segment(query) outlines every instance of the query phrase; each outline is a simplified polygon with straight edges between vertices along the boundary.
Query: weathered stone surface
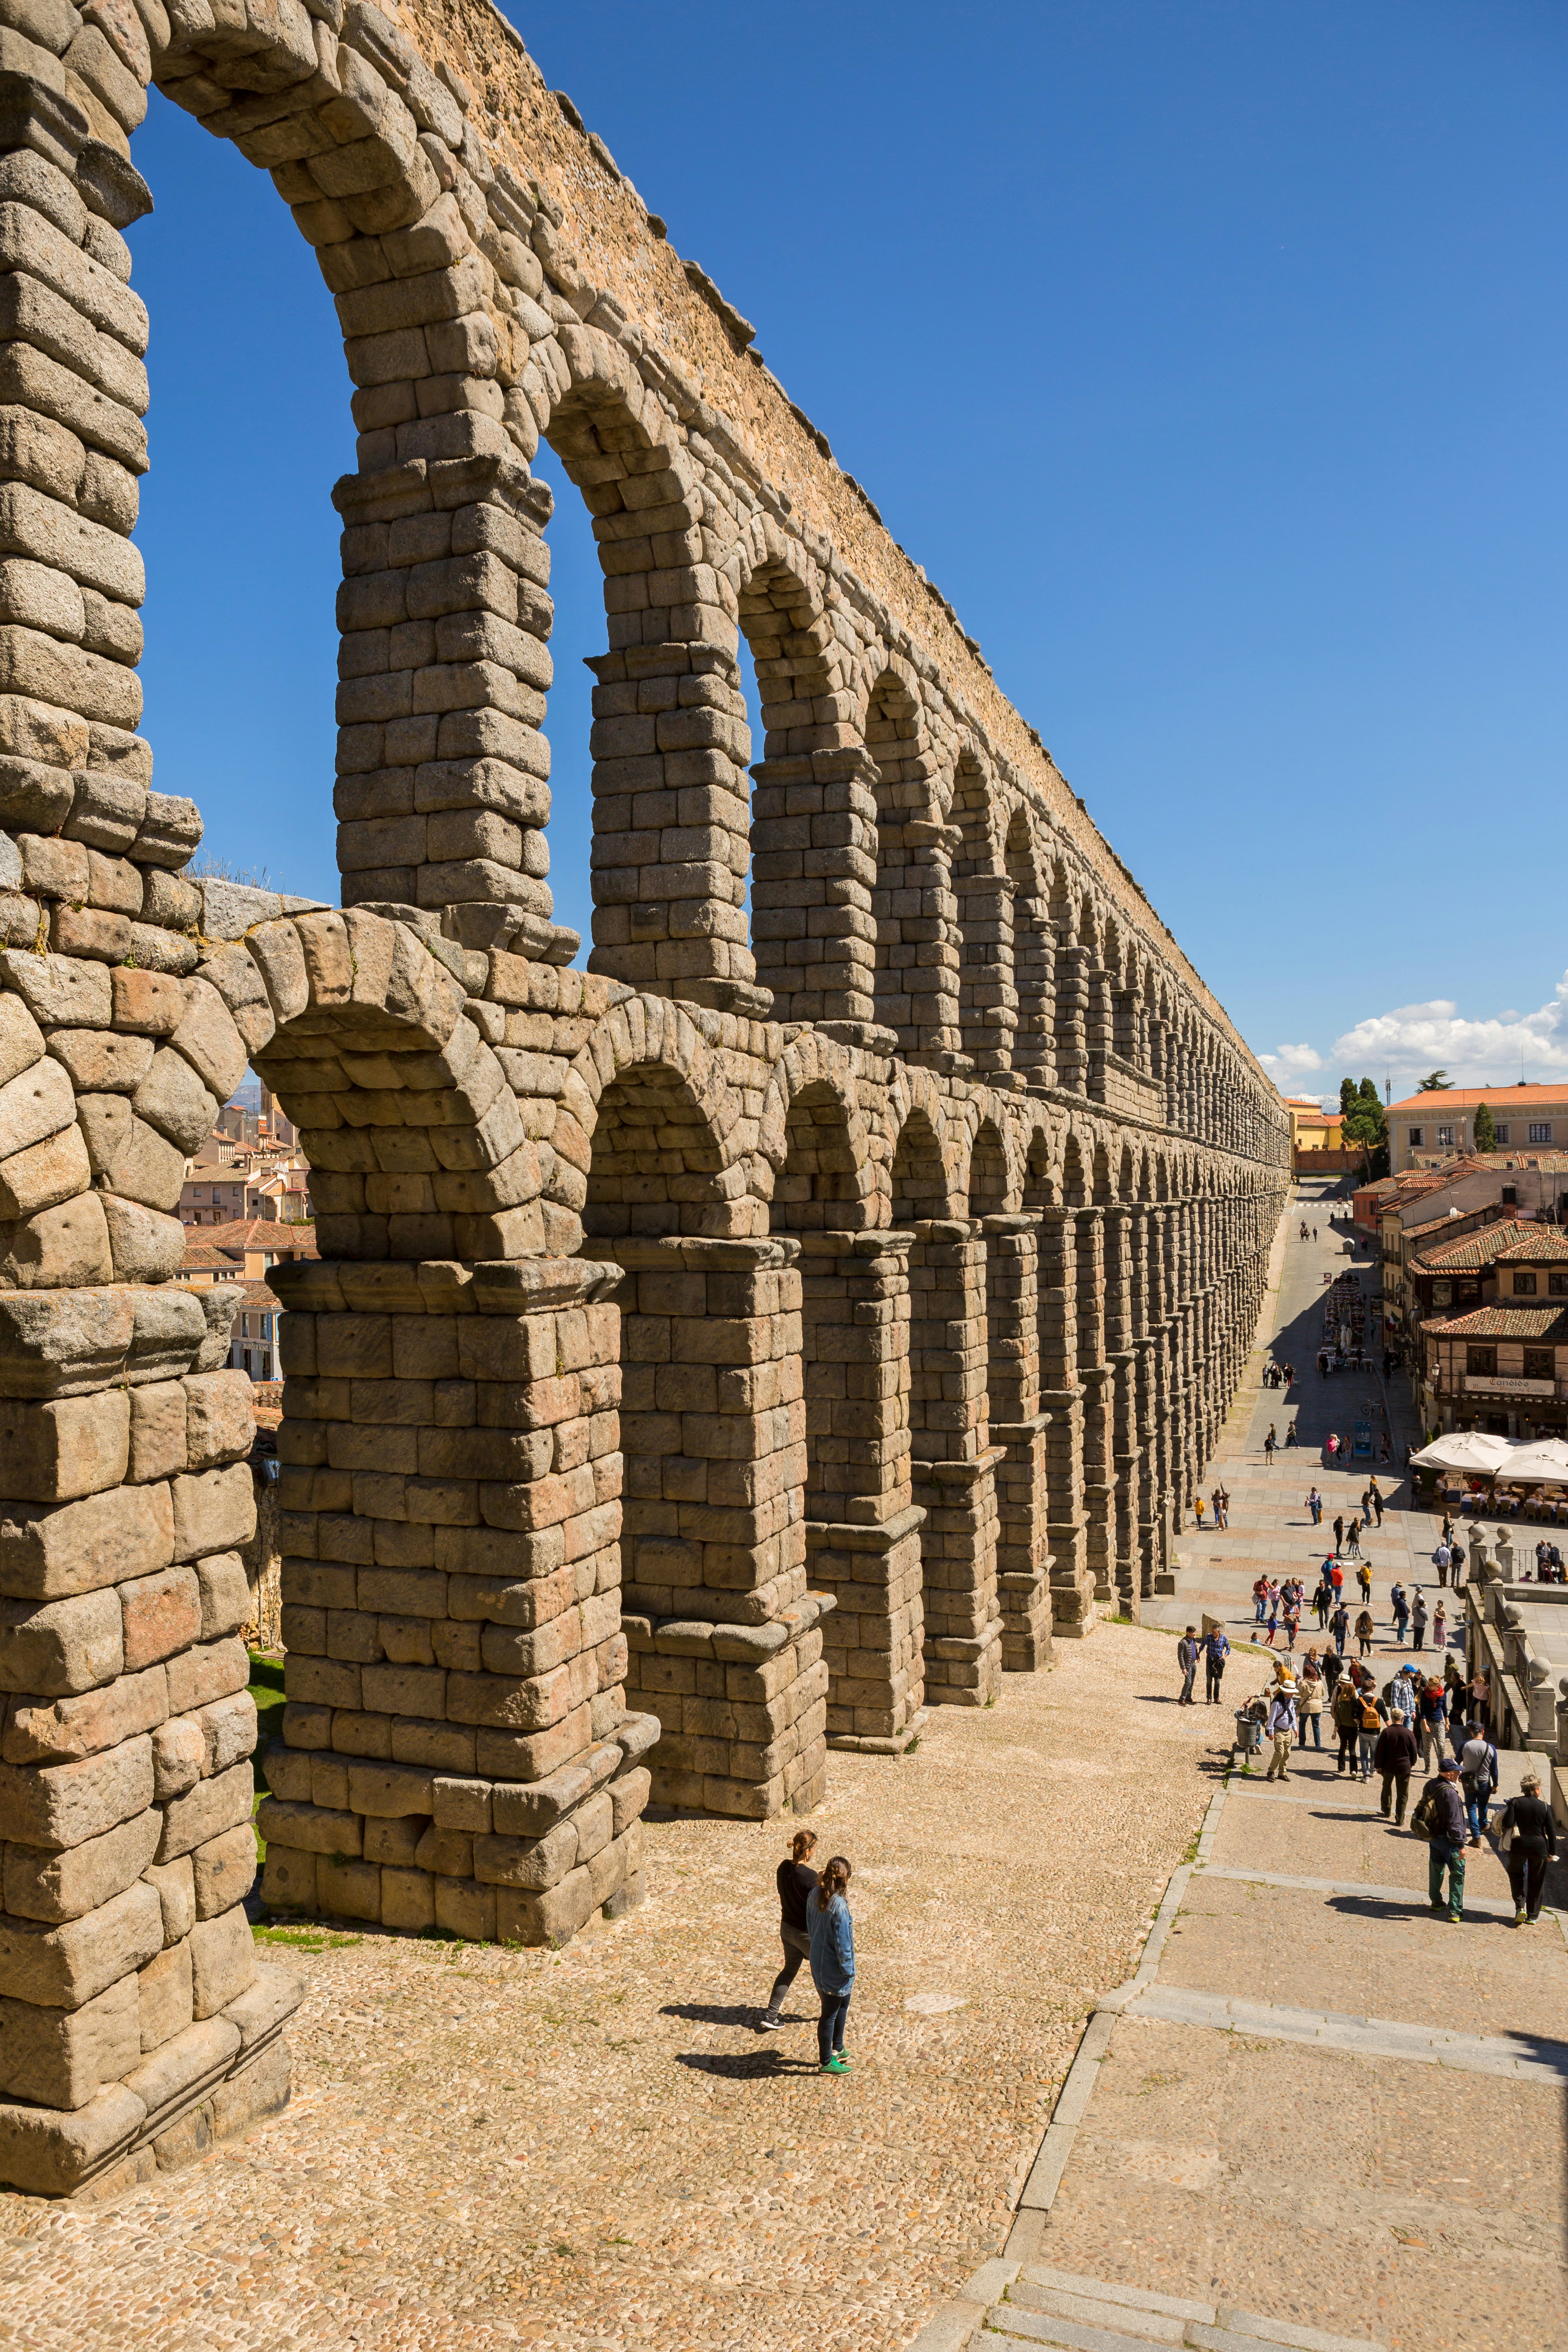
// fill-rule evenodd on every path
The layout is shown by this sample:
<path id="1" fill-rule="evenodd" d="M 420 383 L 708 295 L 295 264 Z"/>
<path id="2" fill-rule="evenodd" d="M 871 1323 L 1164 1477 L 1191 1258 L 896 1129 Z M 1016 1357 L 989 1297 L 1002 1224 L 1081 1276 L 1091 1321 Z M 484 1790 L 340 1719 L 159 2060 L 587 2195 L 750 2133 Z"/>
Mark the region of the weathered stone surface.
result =
<path id="1" fill-rule="evenodd" d="M 45 1602 L 0 1599 L 0 1689 L 36 1693 L 49 1698 L 67 1696 L 110 1680 L 123 1666 L 122 1620 L 119 1594 L 112 1588 L 61 1601 Z"/>
<path id="2" fill-rule="evenodd" d="M 94 1910 L 58 1927 L 5 1917 L 0 1920 L 0 1993 L 47 2008 L 76 2009 L 142 1965 L 162 1948 L 163 1924 L 161 1906 L 153 1888 L 138 1882 Z"/>
<path id="3" fill-rule="evenodd" d="M 152 1860 L 161 1832 L 161 1818 L 151 1807 L 108 1832 L 61 1852 L 12 1843 L 4 1847 L 4 1903 L 5 1911 L 22 1917 L 58 1924 L 100 1907 L 141 1876 Z"/>
<path id="4" fill-rule="evenodd" d="M 55 1849 L 73 1848 L 142 1811 L 152 1801 L 153 1791 L 151 1740 L 144 1735 L 130 1738 L 115 1748 L 59 1766 L 21 1767 L 0 1763 L 0 1822 L 8 1836 L 29 1844 Z"/>
<path id="5" fill-rule="evenodd" d="M 175 1543 L 175 1515 L 169 1486 L 121 1488 L 27 1515 L 12 1509 L 0 1518 L 0 1593 L 17 1598 L 53 1599 L 151 1574 L 169 1562 Z"/>

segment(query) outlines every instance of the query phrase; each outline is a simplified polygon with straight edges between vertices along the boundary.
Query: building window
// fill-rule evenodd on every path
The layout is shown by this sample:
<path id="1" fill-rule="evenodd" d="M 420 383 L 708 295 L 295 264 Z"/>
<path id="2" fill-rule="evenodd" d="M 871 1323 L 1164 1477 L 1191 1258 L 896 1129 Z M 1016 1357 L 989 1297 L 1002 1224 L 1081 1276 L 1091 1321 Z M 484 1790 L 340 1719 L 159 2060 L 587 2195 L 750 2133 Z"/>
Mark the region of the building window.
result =
<path id="1" fill-rule="evenodd" d="M 1531 1122 L 1528 1127 L 1528 1139 L 1531 1144 L 1551 1144 L 1552 1140 L 1552 1126 L 1551 1122 Z"/>
<path id="2" fill-rule="evenodd" d="M 1494 1123 L 1494 1134 L 1497 1144 L 1503 1147 L 1509 1146 L 1510 1139 L 1510 1128 L 1507 1122 L 1501 1123 Z"/>
<path id="3" fill-rule="evenodd" d="M 1454 1149 L 1456 1130 L 1452 1126 L 1439 1126 L 1436 1130 L 1436 1144 L 1439 1149 Z"/>
<path id="4" fill-rule="evenodd" d="M 1450 1306 L 1452 1299 L 1452 1283 L 1446 1279 L 1437 1279 L 1434 1281 L 1432 1297 L 1434 1308 L 1446 1308 Z"/>
<path id="5" fill-rule="evenodd" d="M 1458 1286 L 1458 1297 L 1462 1304 L 1471 1304 L 1479 1302 L 1479 1284 L 1475 1278 L 1462 1279 Z"/>
<path id="6" fill-rule="evenodd" d="M 1496 1376 L 1496 1348 L 1473 1345 L 1467 1347 L 1467 1374 L 1477 1376 Z"/>
<path id="7" fill-rule="evenodd" d="M 1550 1273 L 1548 1286 L 1550 1295 L 1559 1297 L 1568 1297 L 1568 1271 L 1554 1271 Z"/>
<path id="8" fill-rule="evenodd" d="M 1523 1377 L 1532 1380 L 1551 1380 L 1554 1378 L 1554 1351 L 1549 1348 L 1526 1349 L 1523 1352 Z"/>
<path id="9" fill-rule="evenodd" d="M 1533 1271 L 1516 1269 L 1513 1276 L 1513 1293 L 1516 1297 L 1535 1296 L 1537 1289 L 1537 1279 Z"/>
<path id="10" fill-rule="evenodd" d="M 1421 1149 L 1423 1142 L 1423 1129 L 1419 1127 L 1413 1127 L 1407 1129 L 1407 1144 L 1410 1149 Z"/>

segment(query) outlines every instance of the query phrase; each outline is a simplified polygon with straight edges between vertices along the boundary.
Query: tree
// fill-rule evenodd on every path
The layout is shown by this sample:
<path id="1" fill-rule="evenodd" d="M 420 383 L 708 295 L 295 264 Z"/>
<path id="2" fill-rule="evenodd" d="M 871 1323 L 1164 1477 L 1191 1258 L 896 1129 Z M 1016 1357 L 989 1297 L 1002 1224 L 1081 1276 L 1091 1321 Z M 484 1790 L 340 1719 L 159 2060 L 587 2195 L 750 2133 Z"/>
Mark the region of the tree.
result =
<path id="1" fill-rule="evenodd" d="M 1373 1178 L 1388 1173 L 1386 1116 L 1374 1082 L 1365 1077 L 1358 1084 L 1349 1076 L 1341 1082 L 1342 1137 L 1347 1149 L 1359 1150 L 1365 1155 L 1368 1174 Z"/>
<path id="2" fill-rule="evenodd" d="M 1489 1153 L 1497 1149 L 1497 1139 L 1495 1127 L 1489 1107 L 1483 1102 L 1478 1105 L 1474 1118 L 1474 1147 L 1479 1153 Z"/>
<path id="3" fill-rule="evenodd" d="M 1445 1069 L 1440 1067 L 1434 1070 L 1418 1082 L 1416 1092 L 1440 1091 L 1450 1090 L 1452 1084 Z"/>

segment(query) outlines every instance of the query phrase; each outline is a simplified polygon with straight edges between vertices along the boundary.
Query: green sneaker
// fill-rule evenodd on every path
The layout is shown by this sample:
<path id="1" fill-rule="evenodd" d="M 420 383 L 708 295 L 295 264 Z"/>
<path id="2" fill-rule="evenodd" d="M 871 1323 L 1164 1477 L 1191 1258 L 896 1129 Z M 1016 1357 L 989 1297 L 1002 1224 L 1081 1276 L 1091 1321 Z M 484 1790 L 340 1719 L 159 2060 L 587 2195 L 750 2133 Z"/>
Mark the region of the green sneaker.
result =
<path id="1" fill-rule="evenodd" d="M 841 2048 L 833 2053 L 841 2065 L 847 2067 L 851 2064 L 850 2053 L 846 2050 Z"/>
<path id="2" fill-rule="evenodd" d="M 819 2071 L 826 2074 L 841 2074 L 850 2071 L 839 2057 L 836 2056 L 819 2067 Z"/>

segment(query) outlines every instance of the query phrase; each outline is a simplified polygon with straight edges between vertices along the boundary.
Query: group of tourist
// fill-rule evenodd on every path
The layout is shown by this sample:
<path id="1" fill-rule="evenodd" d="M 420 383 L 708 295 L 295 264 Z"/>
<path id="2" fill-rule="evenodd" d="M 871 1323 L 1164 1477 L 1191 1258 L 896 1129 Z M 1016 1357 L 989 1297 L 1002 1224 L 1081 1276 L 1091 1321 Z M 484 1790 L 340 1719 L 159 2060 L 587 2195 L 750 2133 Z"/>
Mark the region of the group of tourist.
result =
<path id="1" fill-rule="evenodd" d="M 1498 1754 L 1487 1726 L 1489 1694 L 1484 1673 L 1468 1683 L 1450 1657 L 1445 1680 L 1422 1679 L 1416 1667 L 1407 1662 L 1380 1691 L 1371 1669 L 1329 1654 L 1321 1662 L 1312 1649 L 1297 1677 L 1284 1660 L 1277 1662 L 1274 1683 L 1243 1711 L 1272 1741 L 1267 1780 L 1289 1780 L 1292 1755 L 1309 1743 L 1321 1750 L 1321 1717 L 1327 1706 L 1339 1738 L 1336 1778 L 1381 1779 L 1380 1811 L 1398 1830 L 1405 1825 L 1410 1782 L 1418 1760 L 1430 1773 L 1410 1826 L 1429 1843 L 1429 1908 L 1457 1923 L 1462 1918 L 1466 1850 L 1480 1847 L 1500 1780 Z M 1500 1822 L 1518 1927 L 1538 1920 L 1544 1892 L 1547 1862 L 1557 1847 L 1552 1810 L 1541 1798 L 1539 1774 L 1529 1769 L 1522 1777 L 1521 1795 L 1508 1801 Z"/>
<path id="2" fill-rule="evenodd" d="M 1294 1379 L 1293 1367 L 1287 1362 L 1279 1362 L 1271 1360 L 1266 1364 L 1262 1377 L 1262 1385 L 1267 1388 L 1290 1388 Z"/>
<path id="3" fill-rule="evenodd" d="M 1209 1499 L 1212 1519 L 1209 1523 L 1216 1531 L 1227 1530 L 1230 1502 L 1229 1491 L 1217 1483 Z M 1205 1526 L 1205 1499 L 1200 1495 L 1194 1498 L 1193 1506 L 1196 1528 L 1201 1531 Z"/>
<path id="4" fill-rule="evenodd" d="M 807 1963 L 821 2004 L 817 2026 L 819 2070 L 839 2075 L 849 2070 L 850 2059 L 845 2045 L 845 2026 L 856 1970 L 852 1919 L 847 1897 L 852 1866 L 843 1855 L 833 1856 L 819 1873 L 810 1862 L 817 1842 L 815 1832 L 803 1828 L 795 1834 L 790 1855 L 780 1861 L 774 1874 L 781 1909 L 780 1932 L 784 1958 L 767 2004 L 755 2020 L 756 2030 L 770 2032 L 782 2027 L 782 2004 L 804 1960 Z"/>

